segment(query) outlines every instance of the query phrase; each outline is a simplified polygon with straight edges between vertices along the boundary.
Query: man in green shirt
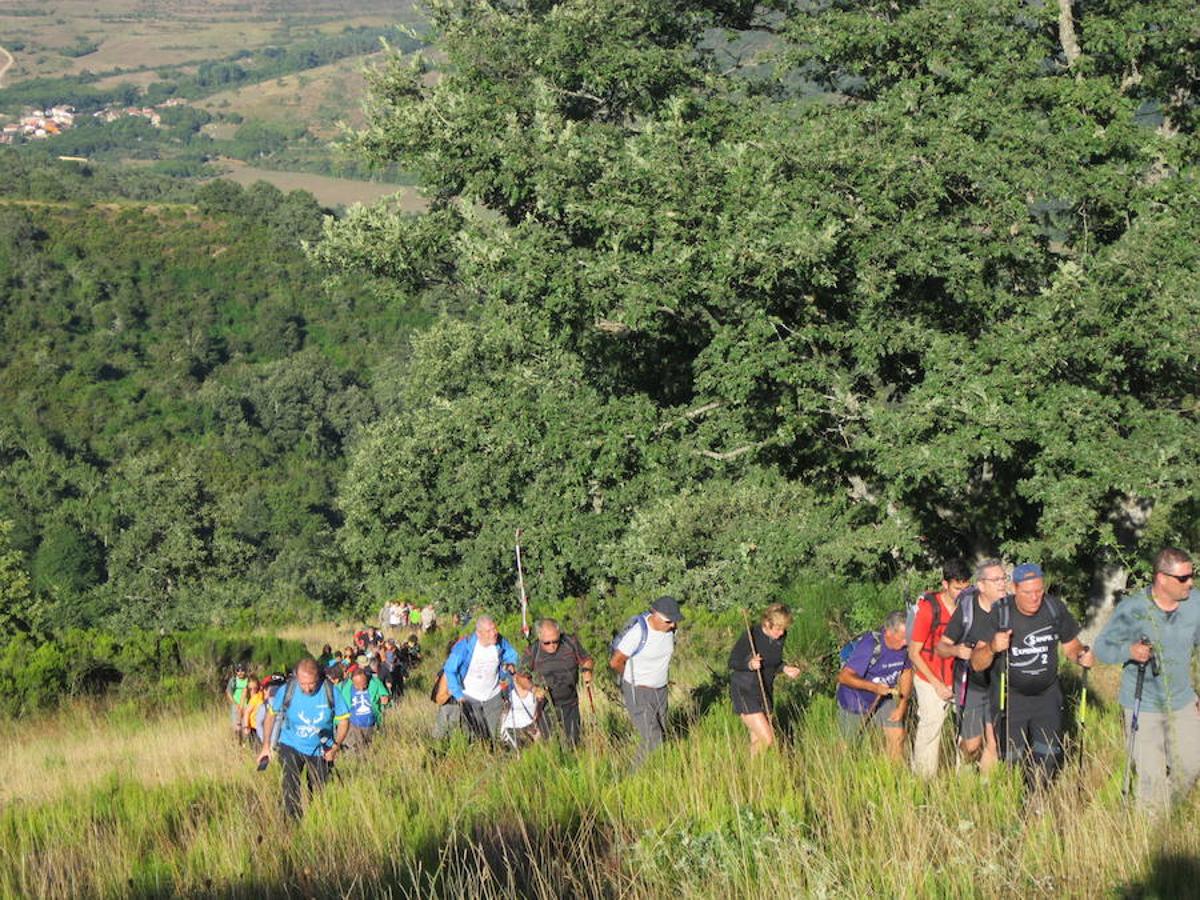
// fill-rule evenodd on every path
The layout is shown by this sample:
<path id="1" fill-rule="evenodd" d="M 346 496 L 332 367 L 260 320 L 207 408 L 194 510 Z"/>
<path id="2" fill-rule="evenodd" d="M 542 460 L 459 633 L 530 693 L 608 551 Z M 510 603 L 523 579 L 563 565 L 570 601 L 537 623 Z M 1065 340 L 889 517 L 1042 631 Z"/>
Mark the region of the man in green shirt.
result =
<path id="1" fill-rule="evenodd" d="M 1096 640 L 1095 653 L 1100 662 L 1124 665 L 1119 701 L 1124 711 L 1127 732 L 1131 728 L 1138 669 L 1144 668 L 1141 710 L 1131 758 L 1137 776 L 1135 795 L 1142 810 L 1162 814 L 1185 796 L 1200 775 L 1200 704 L 1191 680 L 1191 666 L 1200 638 L 1200 593 L 1195 588 L 1192 558 L 1179 548 L 1167 547 L 1156 556 L 1152 584 L 1122 600 Z M 1152 653 L 1158 664 L 1157 675 L 1150 664 Z"/>

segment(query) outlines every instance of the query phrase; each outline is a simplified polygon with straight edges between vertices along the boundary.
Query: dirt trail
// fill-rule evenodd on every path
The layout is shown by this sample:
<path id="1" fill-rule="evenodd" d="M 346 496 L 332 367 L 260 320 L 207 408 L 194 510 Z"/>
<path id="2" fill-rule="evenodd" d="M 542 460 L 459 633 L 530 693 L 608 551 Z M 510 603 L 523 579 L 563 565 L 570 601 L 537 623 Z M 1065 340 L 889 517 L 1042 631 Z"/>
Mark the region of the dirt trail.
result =
<path id="1" fill-rule="evenodd" d="M 15 59 L 7 49 L 0 47 L 0 55 L 3 55 L 7 59 L 0 68 L 0 87 L 3 87 L 4 78 L 9 69 L 15 64 Z"/>

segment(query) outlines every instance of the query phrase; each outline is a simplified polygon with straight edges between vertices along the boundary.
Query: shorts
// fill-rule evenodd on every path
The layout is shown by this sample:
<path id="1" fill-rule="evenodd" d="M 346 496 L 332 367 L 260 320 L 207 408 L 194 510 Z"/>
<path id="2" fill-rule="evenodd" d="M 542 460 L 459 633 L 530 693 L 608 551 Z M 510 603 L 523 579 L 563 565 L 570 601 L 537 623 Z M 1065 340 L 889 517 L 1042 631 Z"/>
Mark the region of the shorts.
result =
<path id="1" fill-rule="evenodd" d="M 771 708 L 772 693 L 765 683 L 761 689 L 756 679 L 748 684 L 748 679 L 739 679 L 735 677 L 730 680 L 730 692 L 734 712 L 740 715 L 755 714 L 761 714 Z M 768 706 L 764 709 L 763 695 L 765 691 Z"/>
<path id="2" fill-rule="evenodd" d="M 897 721 L 892 721 L 888 718 L 896 710 L 896 699 L 889 697 L 880 703 L 870 715 L 869 724 L 874 727 L 889 729 L 901 729 L 905 726 L 903 717 Z M 860 733 L 867 724 L 865 720 L 867 713 L 857 713 L 846 710 L 839 706 L 838 711 L 839 726 L 846 737 L 852 737 Z"/>
<path id="3" fill-rule="evenodd" d="M 961 717 L 959 736 L 961 740 L 972 740 L 984 735 L 986 725 L 994 723 L 995 716 L 989 688 L 968 684 L 965 704 L 960 712 L 956 704 L 955 710 Z"/>

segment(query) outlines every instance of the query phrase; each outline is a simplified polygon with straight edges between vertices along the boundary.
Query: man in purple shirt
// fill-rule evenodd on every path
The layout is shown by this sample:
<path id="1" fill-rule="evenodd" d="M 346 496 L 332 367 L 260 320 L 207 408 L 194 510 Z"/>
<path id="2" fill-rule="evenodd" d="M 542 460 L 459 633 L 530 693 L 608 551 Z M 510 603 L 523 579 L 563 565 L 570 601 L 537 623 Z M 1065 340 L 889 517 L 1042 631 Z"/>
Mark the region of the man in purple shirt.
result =
<path id="1" fill-rule="evenodd" d="M 899 761 L 902 757 L 905 715 L 912 690 L 912 671 L 907 649 L 905 612 L 897 611 L 888 615 L 880 632 L 869 632 L 862 636 L 852 648 L 838 676 L 837 700 L 839 708 L 839 723 L 846 737 L 853 737 L 872 724 L 882 729 L 886 739 L 888 756 Z"/>

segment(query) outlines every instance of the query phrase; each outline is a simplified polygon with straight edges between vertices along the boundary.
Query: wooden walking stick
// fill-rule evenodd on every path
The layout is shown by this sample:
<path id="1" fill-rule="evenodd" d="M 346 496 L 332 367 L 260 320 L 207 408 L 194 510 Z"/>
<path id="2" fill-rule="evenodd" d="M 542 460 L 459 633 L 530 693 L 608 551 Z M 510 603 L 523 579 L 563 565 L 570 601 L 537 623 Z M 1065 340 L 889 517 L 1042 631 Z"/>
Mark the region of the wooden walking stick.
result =
<path id="1" fill-rule="evenodd" d="M 773 729 L 773 720 L 772 711 L 768 703 L 761 666 L 761 657 L 760 660 L 760 665 L 756 672 L 764 709 L 769 724 Z M 744 607 L 741 611 L 743 616 L 752 657 L 758 656 L 747 611 Z"/>
<path id="2" fill-rule="evenodd" d="M 524 582 L 520 542 L 522 529 L 518 528 L 515 535 L 516 549 L 516 559 L 519 594 L 521 603 L 522 623 L 521 629 L 524 638 L 528 640 L 530 633 L 530 627 L 528 621 L 528 602 Z"/>

